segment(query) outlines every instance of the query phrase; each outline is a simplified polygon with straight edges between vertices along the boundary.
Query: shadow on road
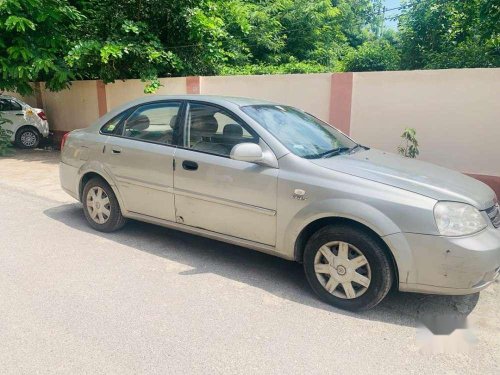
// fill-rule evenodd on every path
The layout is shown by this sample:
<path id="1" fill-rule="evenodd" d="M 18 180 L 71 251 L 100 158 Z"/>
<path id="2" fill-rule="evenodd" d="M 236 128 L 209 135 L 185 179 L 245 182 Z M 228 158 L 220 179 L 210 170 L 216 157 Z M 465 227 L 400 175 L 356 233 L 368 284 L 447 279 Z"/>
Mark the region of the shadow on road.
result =
<path id="1" fill-rule="evenodd" d="M 320 301 L 309 287 L 300 264 L 232 245 L 146 223 L 131 221 L 119 232 L 104 234 L 91 229 L 87 224 L 80 204 L 76 203 L 52 208 L 44 211 L 47 216 L 77 230 L 89 233 L 177 262 L 190 266 L 192 270 L 181 272 L 180 275 L 188 276 L 203 273 L 211 273 L 259 288 L 281 298 L 325 310 L 362 319 L 372 320 L 406 326 L 416 326 L 419 314 L 454 315 L 469 315 L 477 304 L 479 293 L 467 296 L 444 296 L 403 293 L 392 291 L 382 303 L 372 310 L 361 313 L 351 313 L 334 308 Z"/>

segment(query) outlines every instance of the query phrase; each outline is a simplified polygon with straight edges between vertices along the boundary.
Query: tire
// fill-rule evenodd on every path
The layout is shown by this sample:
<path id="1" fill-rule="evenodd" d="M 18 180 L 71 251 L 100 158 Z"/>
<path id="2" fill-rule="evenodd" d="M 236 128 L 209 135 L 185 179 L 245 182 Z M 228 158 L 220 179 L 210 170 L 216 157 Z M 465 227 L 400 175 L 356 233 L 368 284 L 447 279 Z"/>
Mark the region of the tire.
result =
<path id="1" fill-rule="evenodd" d="M 19 147 L 23 149 L 33 149 L 39 146 L 41 136 L 37 129 L 30 127 L 24 127 L 17 131 L 15 139 L 15 144 Z"/>
<path id="2" fill-rule="evenodd" d="M 391 288 L 394 277 L 391 262 L 379 240 L 369 233 L 347 225 L 330 225 L 322 228 L 312 235 L 306 245 L 304 253 L 304 268 L 307 279 L 312 288 L 319 297 L 327 303 L 338 308 L 353 311 L 359 311 L 371 309 L 383 300 Z"/>
<path id="3" fill-rule="evenodd" d="M 100 178 L 92 178 L 85 184 L 83 191 L 82 200 L 85 217 L 92 228 L 102 232 L 112 232 L 120 229 L 126 224 L 126 218 L 123 217 L 117 198 L 112 189 L 107 182 Z"/>

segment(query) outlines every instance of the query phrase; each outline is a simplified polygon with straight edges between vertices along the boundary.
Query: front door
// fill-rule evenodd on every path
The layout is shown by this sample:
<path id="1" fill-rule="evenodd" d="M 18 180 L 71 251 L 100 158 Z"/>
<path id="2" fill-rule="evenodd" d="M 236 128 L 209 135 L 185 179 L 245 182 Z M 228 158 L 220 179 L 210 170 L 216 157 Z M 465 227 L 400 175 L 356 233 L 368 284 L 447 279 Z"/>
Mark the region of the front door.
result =
<path id="1" fill-rule="evenodd" d="M 16 101 L 9 98 L 0 98 L 0 110 L 2 118 L 8 120 L 1 125 L 4 130 L 10 131 L 14 133 L 17 128 L 22 124 L 26 122 L 24 119 L 24 114 L 22 106 Z"/>
<path id="2" fill-rule="evenodd" d="M 179 112 L 182 105 L 180 102 L 157 102 L 140 105 L 126 119 L 114 124 L 110 120 L 111 128 L 111 133 L 105 144 L 103 161 L 108 171 L 113 177 L 124 202 L 125 208 L 128 211 L 166 220 L 175 221 L 175 214 L 173 188 L 173 160 L 176 149 L 177 139 L 176 126 Z M 106 125 L 102 130 L 106 132 Z"/>
<path id="3" fill-rule="evenodd" d="M 174 188 L 175 192 L 176 220 L 180 223 L 268 245 L 275 245 L 276 227 L 276 202 L 278 169 L 261 166 L 257 164 L 234 160 L 229 157 L 232 147 L 236 144 L 246 142 L 262 142 L 250 128 L 235 116 L 227 111 L 218 107 L 205 104 L 192 102 L 187 105 L 183 136 L 183 147 L 177 149 L 175 157 L 176 163 Z"/>

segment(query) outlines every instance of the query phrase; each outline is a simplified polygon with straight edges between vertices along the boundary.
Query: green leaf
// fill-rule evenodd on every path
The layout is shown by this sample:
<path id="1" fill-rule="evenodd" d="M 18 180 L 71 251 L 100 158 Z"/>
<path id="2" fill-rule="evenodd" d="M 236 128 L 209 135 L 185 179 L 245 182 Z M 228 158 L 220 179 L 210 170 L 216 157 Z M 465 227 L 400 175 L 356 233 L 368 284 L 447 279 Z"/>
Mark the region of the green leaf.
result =
<path id="1" fill-rule="evenodd" d="M 32 30 L 33 30 L 37 29 L 34 23 L 28 19 L 24 17 L 15 16 L 11 15 L 12 16 L 9 16 L 5 22 L 5 27 L 7 31 L 10 31 L 15 30 L 19 32 L 23 32 L 28 28 Z"/>

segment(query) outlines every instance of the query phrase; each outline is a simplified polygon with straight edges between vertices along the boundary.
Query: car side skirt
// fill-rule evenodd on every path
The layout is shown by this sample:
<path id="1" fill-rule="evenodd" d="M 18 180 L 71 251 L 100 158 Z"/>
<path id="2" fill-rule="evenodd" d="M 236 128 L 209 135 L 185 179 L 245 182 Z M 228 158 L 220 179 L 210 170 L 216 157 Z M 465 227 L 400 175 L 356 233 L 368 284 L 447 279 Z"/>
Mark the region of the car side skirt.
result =
<path id="1" fill-rule="evenodd" d="M 293 258 L 289 258 L 284 254 L 277 251 L 275 247 L 268 245 L 239 238 L 200 228 L 190 226 L 183 224 L 165 220 L 154 217 L 141 214 L 134 212 L 128 211 L 123 213 L 125 217 L 162 226 L 168 228 L 174 229 L 208 238 L 243 247 L 289 260 L 293 260 Z"/>

